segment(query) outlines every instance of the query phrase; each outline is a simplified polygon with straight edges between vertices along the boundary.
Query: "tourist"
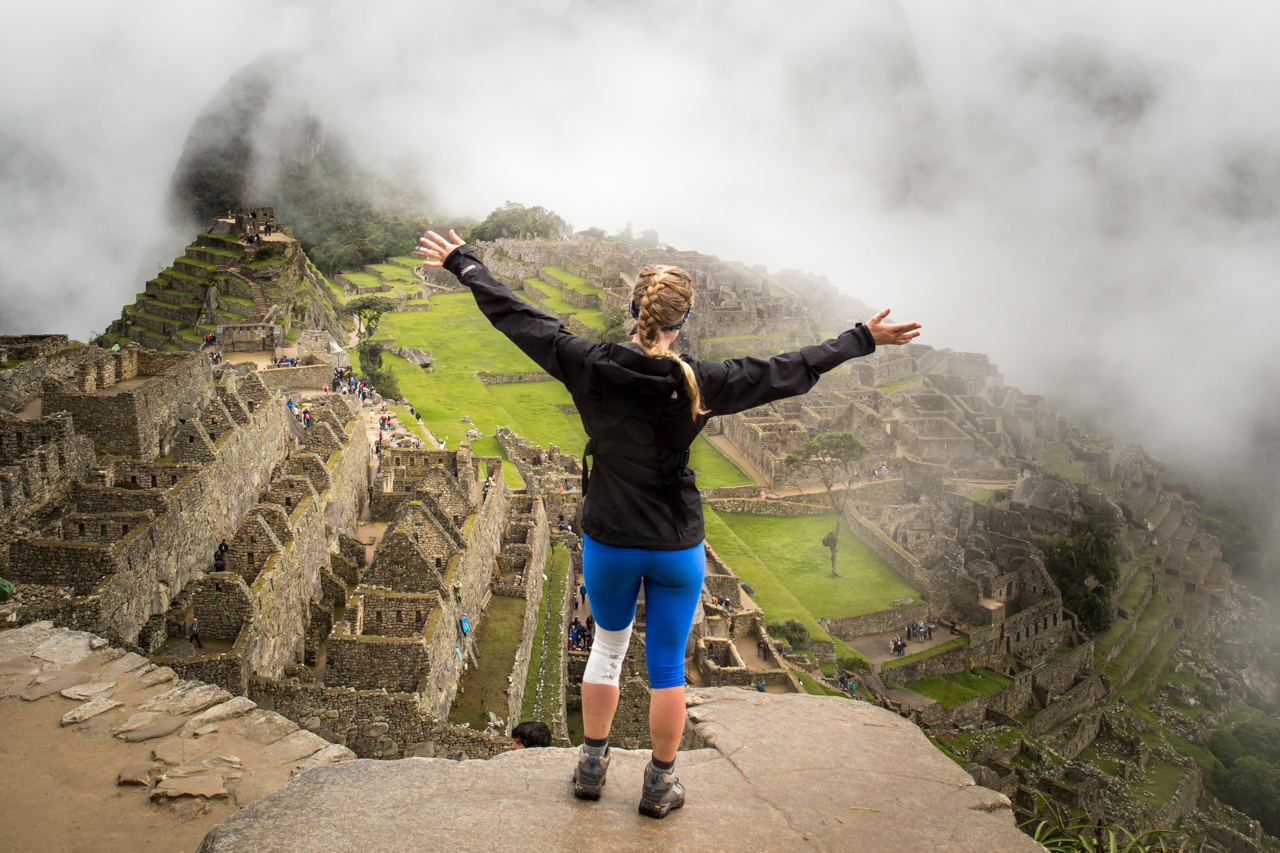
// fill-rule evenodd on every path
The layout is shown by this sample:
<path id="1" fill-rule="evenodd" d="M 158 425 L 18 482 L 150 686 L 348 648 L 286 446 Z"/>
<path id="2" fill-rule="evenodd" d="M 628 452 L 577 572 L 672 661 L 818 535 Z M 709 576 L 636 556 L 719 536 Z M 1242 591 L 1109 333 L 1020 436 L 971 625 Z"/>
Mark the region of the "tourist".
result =
<path id="1" fill-rule="evenodd" d="M 608 738 L 619 696 L 620 666 L 630 641 L 639 589 L 645 591 L 645 651 L 650 684 L 650 760 L 643 776 L 639 813 L 658 819 L 683 806 L 685 793 L 673 771 L 686 717 L 684 652 L 705 575 L 703 510 L 694 472 L 688 468 L 689 448 L 711 416 L 731 414 L 809 392 L 822 374 L 853 358 L 871 353 L 877 344 L 904 344 L 917 336 L 918 324 L 885 325 L 888 309 L 836 339 L 767 360 L 749 358 L 712 362 L 681 359 L 670 349 L 691 315 L 695 294 L 690 277 L 677 267 L 658 265 L 643 268 L 636 279 L 628 309 L 636 324 L 631 342 L 597 344 L 569 333 L 559 320 L 516 296 L 489 272 L 452 230 L 448 240 L 431 231 L 421 241 L 429 266 L 443 266 L 471 290 L 482 313 L 544 371 L 567 386 L 589 438 L 582 460 L 583 586 L 598 626 L 581 685 L 584 741 L 572 779 L 575 797 L 599 800 L 610 760 Z"/>
<path id="2" fill-rule="evenodd" d="M 224 539 L 220 541 L 217 550 L 220 554 L 226 554 L 230 550 L 228 545 Z"/>
<path id="3" fill-rule="evenodd" d="M 512 748 L 517 749 L 548 747 L 552 744 L 551 732 L 545 723 L 538 721 L 525 721 L 514 727 L 511 733 L 514 742 Z"/>
<path id="4" fill-rule="evenodd" d="M 198 618 L 193 615 L 188 631 L 189 640 L 194 647 L 203 649 L 203 645 L 200 638 L 200 632 Z"/>
<path id="5" fill-rule="evenodd" d="M 762 693 L 766 692 L 766 683 L 762 677 L 757 684 L 756 688 L 758 692 Z"/>
<path id="6" fill-rule="evenodd" d="M 932 641 L 933 630 L 934 626 L 933 624 L 928 624 L 926 627 L 926 633 L 927 641 Z"/>

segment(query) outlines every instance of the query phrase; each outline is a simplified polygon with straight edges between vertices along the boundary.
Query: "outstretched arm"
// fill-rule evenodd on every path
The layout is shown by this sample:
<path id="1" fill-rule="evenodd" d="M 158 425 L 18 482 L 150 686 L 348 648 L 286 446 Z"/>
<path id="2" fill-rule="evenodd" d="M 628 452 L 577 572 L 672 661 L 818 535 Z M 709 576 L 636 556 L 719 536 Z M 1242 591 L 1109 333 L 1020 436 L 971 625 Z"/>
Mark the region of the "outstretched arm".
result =
<path id="1" fill-rule="evenodd" d="M 431 258 L 425 262 L 428 266 L 444 267 L 472 291 L 478 306 L 492 325 L 504 334 L 543 369 L 555 378 L 570 385 L 575 379 L 593 344 L 568 332 L 560 321 L 516 296 L 507 286 L 493 276 L 475 256 L 470 248 L 451 230 L 448 240 L 430 231 L 420 241 L 423 253 Z"/>
<path id="2" fill-rule="evenodd" d="M 919 336 L 920 323 L 888 324 L 884 322 L 891 310 L 886 308 L 865 325 L 859 324 L 834 339 L 766 360 L 752 357 L 729 360 L 721 363 L 703 362 L 698 365 L 698 376 L 705 404 L 716 415 L 729 414 L 809 392 L 821 375 L 848 360 L 869 354 L 879 345 L 902 345 Z"/>

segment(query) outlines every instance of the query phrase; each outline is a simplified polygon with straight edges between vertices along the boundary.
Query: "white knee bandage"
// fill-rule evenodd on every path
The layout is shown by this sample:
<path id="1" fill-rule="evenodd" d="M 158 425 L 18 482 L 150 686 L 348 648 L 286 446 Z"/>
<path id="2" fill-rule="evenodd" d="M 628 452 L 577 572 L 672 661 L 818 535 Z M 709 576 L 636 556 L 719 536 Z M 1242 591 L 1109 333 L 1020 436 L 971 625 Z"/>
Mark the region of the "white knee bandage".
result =
<path id="1" fill-rule="evenodd" d="M 618 686 L 622 672 L 621 667 L 628 647 L 634 621 L 623 629 L 616 631 L 611 631 L 596 625 L 593 643 L 583 677 L 584 682 Z"/>

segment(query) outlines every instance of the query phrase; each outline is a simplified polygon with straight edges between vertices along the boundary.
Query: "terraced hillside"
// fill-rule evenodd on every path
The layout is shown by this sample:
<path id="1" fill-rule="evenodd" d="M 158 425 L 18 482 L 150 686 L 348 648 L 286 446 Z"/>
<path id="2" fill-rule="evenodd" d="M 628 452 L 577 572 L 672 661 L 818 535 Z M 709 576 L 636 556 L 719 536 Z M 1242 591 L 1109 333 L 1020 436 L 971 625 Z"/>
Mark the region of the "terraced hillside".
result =
<path id="1" fill-rule="evenodd" d="M 295 324 L 305 328 L 324 328 L 337 333 L 341 326 L 334 307 L 342 297 L 308 262 L 298 241 L 282 232 L 264 235 L 252 246 L 234 235 L 235 221 L 220 219 L 186 248 L 185 253 L 146 284 L 133 303 L 125 306 L 121 318 L 110 326 L 105 336 L 114 342 L 134 341 L 147 348 L 177 352 L 199 350 L 205 335 L 215 330 L 218 325 L 259 322 L 277 307 L 272 319 L 285 327 L 288 340 L 296 338 Z"/>

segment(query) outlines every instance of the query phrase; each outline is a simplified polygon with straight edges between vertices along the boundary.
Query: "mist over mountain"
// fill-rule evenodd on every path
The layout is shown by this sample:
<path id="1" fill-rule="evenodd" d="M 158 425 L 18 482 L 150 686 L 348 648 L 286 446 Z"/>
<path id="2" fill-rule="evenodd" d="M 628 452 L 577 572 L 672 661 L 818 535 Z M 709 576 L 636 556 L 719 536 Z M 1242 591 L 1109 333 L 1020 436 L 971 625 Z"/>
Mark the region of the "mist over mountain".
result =
<path id="1" fill-rule="evenodd" d="M 236 72 L 202 110 L 190 130 L 170 186 L 169 203 L 172 218 L 194 229 L 233 209 L 273 206 L 282 221 L 288 223 L 313 261 L 323 272 L 332 273 L 413 251 L 427 221 L 425 197 L 412 174 L 395 183 L 387 176 L 361 166 L 342 137 L 331 133 L 310 105 L 311 90 L 300 70 L 300 58 L 288 52 L 266 55 Z"/>

